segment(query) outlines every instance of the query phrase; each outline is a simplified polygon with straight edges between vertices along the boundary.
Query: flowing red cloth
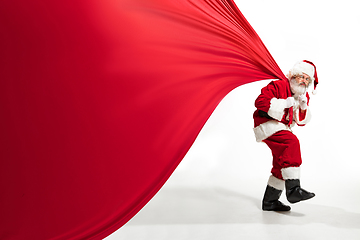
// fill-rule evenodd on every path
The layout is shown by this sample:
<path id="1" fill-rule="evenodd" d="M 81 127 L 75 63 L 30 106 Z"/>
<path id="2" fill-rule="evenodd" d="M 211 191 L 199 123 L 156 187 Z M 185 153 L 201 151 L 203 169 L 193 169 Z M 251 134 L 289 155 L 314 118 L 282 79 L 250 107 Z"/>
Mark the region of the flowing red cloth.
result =
<path id="1" fill-rule="evenodd" d="M 240 12 L 232 0 L 147 0 L 13 0 L 0 2 L 1 36 L 0 137 L 0 239 L 100 239 L 112 233 L 128 221 L 151 199 L 167 180 L 189 149 L 208 118 L 221 100 L 232 90 L 241 85 L 264 79 L 286 79 L 258 36 Z"/>

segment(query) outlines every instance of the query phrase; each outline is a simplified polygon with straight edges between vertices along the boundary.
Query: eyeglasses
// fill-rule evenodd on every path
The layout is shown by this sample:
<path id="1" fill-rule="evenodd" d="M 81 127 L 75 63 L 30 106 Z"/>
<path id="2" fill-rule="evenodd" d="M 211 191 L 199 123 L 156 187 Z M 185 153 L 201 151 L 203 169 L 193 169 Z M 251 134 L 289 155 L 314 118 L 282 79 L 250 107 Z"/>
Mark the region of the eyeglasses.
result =
<path id="1" fill-rule="evenodd" d="M 311 80 L 311 78 L 310 77 L 306 77 L 303 75 L 299 75 L 295 77 L 295 78 L 303 80 L 307 82 L 310 82 Z"/>

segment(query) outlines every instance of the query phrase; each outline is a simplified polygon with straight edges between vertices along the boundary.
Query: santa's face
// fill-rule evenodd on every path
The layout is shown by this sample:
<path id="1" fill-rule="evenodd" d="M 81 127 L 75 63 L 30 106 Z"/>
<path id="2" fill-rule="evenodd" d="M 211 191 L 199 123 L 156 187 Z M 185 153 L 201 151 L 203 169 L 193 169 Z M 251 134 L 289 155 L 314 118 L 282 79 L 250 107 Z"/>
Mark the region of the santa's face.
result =
<path id="1" fill-rule="evenodd" d="M 307 88 L 309 85 L 311 80 L 310 76 L 304 73 L 302 74 L 291 78 L 290 83 L 291 90 L 294 95 L 297 96 L 304 94 L 306 92 Z"/>
<path id="2" fill-rule="evenodd" d="M 311 80 L 310 76 L 304 73 L 301 75 L 299 75 L 295 77 L 296 80 L 299 85 L 303 85 L 307 88 L 309 85 Z"/>

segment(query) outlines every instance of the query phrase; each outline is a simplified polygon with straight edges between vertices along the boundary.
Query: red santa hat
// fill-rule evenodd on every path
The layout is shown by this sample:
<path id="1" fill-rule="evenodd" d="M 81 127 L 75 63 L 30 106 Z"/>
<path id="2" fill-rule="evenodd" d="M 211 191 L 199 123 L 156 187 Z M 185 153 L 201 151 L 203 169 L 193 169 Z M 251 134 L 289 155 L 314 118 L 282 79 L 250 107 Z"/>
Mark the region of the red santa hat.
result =
<path id="1" fill-rule="evenodd" d="M 315 65 L 311 62 L 307 60 L 303 60 L 295 64 L 291 70 L 290 71 L 290 72 L 292 76 L 295 75 L 303 74 L 304 73 L 310 76 L 313 84 L 314 88 L 312 92 L 314 94 L 316 94 L 316 87 L 318 83 L 318 80 L 317 73 Z"/>

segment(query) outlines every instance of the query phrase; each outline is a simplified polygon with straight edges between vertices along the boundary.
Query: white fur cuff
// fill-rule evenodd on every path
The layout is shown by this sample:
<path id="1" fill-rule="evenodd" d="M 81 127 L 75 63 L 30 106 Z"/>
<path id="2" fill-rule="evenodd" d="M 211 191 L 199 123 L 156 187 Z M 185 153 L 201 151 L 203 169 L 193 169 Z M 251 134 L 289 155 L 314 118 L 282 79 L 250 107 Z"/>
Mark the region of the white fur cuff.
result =
<path id="1" fill-rule="evenodd" d="M 285 180 L 292 179 L 300 179 L 300 167 L 290 167 L 286 168 L 283 168 L 281 169 L 282 175 Z"/>
<path id="2" fill-rule="evenodd" d="M 257 142 L 260 142 L 269 137 L 275 133 L 284 130 L 289 130 L 290 132 L 290 128 L 286 125 L 280 122 L 274 120 L 270 120 L 266 122 L 261 124 L 260 125 L 253 129 L 256 139 Z"/>
<path id="3" fill-rule="evenodd" d="M 308 107 L 306 111 L 305 119 L 304 119 L 301 121 L 299 120 L 300 116 L 300 112 L 299 108 L 297 108 L 294 114 L 296 123 L 299 125 L 304 125 L 310 122 L 311 118 L 311 113 L 309 107 Z"/>
<path id="4" fill-rule="evenodd" d="M 287 105 L 286 100 L 287 99 L 282 99 L 272 98 L 270 102 L 270 107 L 268 111 L 268 115 L 277 120 L 280 121 L 282 120 L 284 113 L 284 111 Z"/>
<path id="5" fill-rule="evenodd" d="M 279 190 L 283 191 L 285 186 L 285 181 L 281 179 L 279 179 L 275 177 L 272 175 L 271 174 L 268 181 L 268 185 L 278 190 Z"/>

